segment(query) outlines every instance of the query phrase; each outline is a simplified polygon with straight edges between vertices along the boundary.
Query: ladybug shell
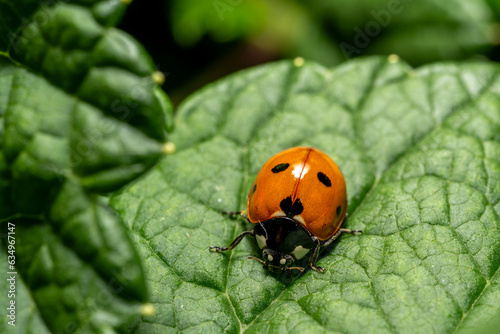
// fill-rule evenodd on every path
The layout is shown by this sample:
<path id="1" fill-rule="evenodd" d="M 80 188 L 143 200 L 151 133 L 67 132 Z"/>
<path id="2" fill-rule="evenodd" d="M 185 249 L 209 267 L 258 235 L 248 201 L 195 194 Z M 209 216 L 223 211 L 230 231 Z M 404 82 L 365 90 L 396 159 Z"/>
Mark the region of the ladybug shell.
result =
<path id="1" fill-rule="evenodd" d="M 289 217 L 300 223 L 314 236 L 321 240 L 327 240 L 337 232 L 346 216 L 347 208 L 346 186 L 344 178 L 336 163 L 320 150 L 308 147 L 296 147 L 284 151 L 270 158 L 260 170 L 249 192 L 247 204 L 248 219 L 253 223 L 261 222 L 276 217 Z"/>

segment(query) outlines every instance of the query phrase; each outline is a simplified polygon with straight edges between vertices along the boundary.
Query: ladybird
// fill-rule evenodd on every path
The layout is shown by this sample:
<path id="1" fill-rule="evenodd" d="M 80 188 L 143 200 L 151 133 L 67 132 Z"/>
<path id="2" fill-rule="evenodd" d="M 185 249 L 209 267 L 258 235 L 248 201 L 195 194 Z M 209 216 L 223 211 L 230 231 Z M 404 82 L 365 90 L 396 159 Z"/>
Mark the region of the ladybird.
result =
<path id="1" fill-rule="evenodd" d="M 280 272 L 293 269 L 304 271 L 304 267 L 291 265 L 296 261 L 308 257 L 308 266 L 321 273 L 325 270 L 315 264 L 320 248 L 328 245 L 343 233 L 363 233 L 359 230 L 349 230 L 340 228 L 347 212 L 346 184 L 343 175 L 333 160 L 320 150 L 308 147 L 295 147 L 277 154 L 269 159 L 260 170 L 248 194 L 247 211 L 228 213 L 233 214 L 238 213 L 242 215 L 251 223 L 255 224 L 254 229 L 242 233 L 227 247 L 211 246 L 210 250 L 216 252 L 232 250 L 247 235 L 253 236 L 262 252 L 262 259 L 251 256 L 249 258 L 259 261 L 272 272 Z"/>

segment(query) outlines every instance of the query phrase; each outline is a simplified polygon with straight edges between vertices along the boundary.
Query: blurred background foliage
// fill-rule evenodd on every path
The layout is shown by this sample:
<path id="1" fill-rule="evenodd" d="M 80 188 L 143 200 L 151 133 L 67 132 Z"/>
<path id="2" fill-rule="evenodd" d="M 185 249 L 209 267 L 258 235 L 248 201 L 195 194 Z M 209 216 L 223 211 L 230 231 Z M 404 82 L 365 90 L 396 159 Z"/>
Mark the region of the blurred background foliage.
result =
<path id="1" fill-rule="evenodd" d="M 135 0 L 130 6 L 120 27 L 138 39 L 152 55 L 158 69 L 166 74 L 165 89 L 176 105 L 188 95 L 208 83 L 237 70 L 277 59 L 299 57 L 314 60 L 326 66 L 332 66 L 356 57 L 372 54 L 397 54 L 414 66 L 442 60 L 500 60 L 500 0 L 311 0 L 307 1 L 291 0 L 157 0 L 139 1 Z"/>

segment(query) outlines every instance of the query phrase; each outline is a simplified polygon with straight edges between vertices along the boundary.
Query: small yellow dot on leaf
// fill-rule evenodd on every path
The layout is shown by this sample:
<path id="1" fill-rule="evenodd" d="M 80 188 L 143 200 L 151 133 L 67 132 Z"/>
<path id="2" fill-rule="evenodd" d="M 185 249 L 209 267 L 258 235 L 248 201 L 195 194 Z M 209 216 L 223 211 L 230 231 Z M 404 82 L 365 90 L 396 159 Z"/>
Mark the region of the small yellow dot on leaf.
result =
<path id="1" fill-rule="evenodd" d="M 159 85 L 162 85 L 165 81 L 165 76 L 162 72 L 158 71 L 154 71 L 156 72 L 153 72 L 152 77 L 155 83 Z"/>
<path id="2" fill-rule="evenodd" d="M 398 55 L 396 54 L 392 54 L 388 56 L 388 62 L 391 63 L 397 63 L 400 59 Z"/>
<path id="3" fill-rule="evenodd" d="M 301 57 L 296 57 L 293 61 L 294 66 L 299 67 L 303 66 L 305 62 L 305 59 Z"/>
<path id="4" fill-rule="evenodd" d="M 175 152 L 176 148 L 175 144 L 172 142 L 167 142 L 163 144 L 163 152 L 167 154 L 173 154 Z"/>
<path id="5" fill-rule="evenodd" d="M 141 309 L 141 313 L 145 316 L 151 316 L 155 313 L 155 309 L 153 305 L 150 303 L 146 303 L 148 304 L 143 304 Z"/>

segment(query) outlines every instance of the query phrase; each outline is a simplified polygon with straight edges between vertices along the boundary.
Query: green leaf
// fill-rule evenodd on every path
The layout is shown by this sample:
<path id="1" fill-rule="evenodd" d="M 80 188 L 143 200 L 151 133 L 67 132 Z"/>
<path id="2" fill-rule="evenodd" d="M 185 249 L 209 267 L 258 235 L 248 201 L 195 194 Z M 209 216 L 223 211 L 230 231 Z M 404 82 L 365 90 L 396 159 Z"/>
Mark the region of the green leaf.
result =
<path id="1" fill-rule="evenodd" d="M 187 46 L 191 46 L 199 42 L 205 34 L 209 35 L 215 40 L 219 42 L 225 42 L 239 38 L 246 37 L 260 30 L 265 22 L 264 14 L 266 11 L 266 5 L 263 1 L 259 0 L 248 2 L 237 1 L 229 2 L 218 0 L 185 0 L 183 1 L 175 0 L 170 3 L 169 17 L 172 27 L 172 32 L 178 43 Z"/>
<path id="2" fill-rule="evenodd" d="M 46 1 L 27 0 L 22 2 L 4 1 L 0 3 L 0 171 L 0 220 L 5 229 L 15 223 L 16 281 L 21 292 L 16 298 L 20 333 L 38 332 L 39 323 L 49 332 L 113 332 L 126 325 L 143 313 L 142 304 L 149 301 L 141 262 L 121 218 L 110 207 L 104 198 L 151 169 L 165 154 L 164 145 L 172 125 L 172 105 L 159 86 L 163 77 L 143 47 L 129 35 L 113 27 L 120 19 L 126 7 L 126 2 L 117 0 Z M 12 329 L 3 318 L 0 324 L 0 332 Z M 2 240 L 2 251 L 9 251 L 10 239 Z"/>
<path id="3" fill-rule="evenodd" d="M 10 299 L 15 301 L 15 321 L 16 326 L 7 325 L 7 322 L 14 320 L 10 316 L 10 310 L 6 310 L 5 316 L 0 319 L 0 327 L 4 333 L 28 333 L 36 331 L 37 333 L 46 334 L 50 333 L 43 321 L 37 308 L 30 294 L 30 290 L 22 280 L 16 279 L 15 284 L 15 299 L 9 298 L 9 294 L 11 294 L 11 274 L 5 274 L 5 280 L 3 274 L 0 283 L 0 287 L 5 294 L 5 308 L 10 307 Z M 0 254 L 0 262 L 7 264 L 8 259 L 6 253 L 2 251 Z M 0 242 L 4 244 L 3 238 Z M 7 265 L 3 266 L 7 269 Z"/>
<path id="4" fill-rule="evenodd" d="M 470 1 L 452 0 L 445 2 L 433 0 L 409 1 L 361 0 L 346 3 L 340 0 L 316 0 L 312 6 L 317 13 L 331 24 L 334 30 L 338 32 L 338 38 L 340 49 L 348 58 L 361 55 L 372 54 L 397 54 L 404 59 L 413 64 L 422 64 L 437 60 L 466 59 L 478 53 L 483 54 L 496 44 L 494 35 L 495 23 L 491 10 L 486 1 Z"/>
<path id="5" fill-rule="evenodd" d="M 63 244 L 61 238 L 50 228 L 49 224 L 41 224 L 34 221 L 16 220 L 16 268 L 18 272 L 14 277 L 16 296 L 8 299 L 16 302 L 16 312 L 15 327 L 4 323 L 12 320 L 8 318 L 2 319 L 2 332 L 9 330 L 14 333 L 27 332 L 40 332 L 44 331 L 55 333 L 67 331 L 72 332 L 84 332 L 89 333 L 103 331 L 110 332 L 124 323 L 132 321 L 141 311 L 141 303 L 121 298 L 118 292 L 124 289 L 124 285 L 115 279 L 104 280 L 96 274 L 95 269 L 80 258 L 68 247 Z M 27 285 L 29 292 L 25 291 Z"/>
<path id="6" fill-rule="evenodd" d="M 312 0 L 307 2 L 291 0 L 260 1 L 256 0 L 249 2 L 238 0 L 170 0 L 168 13 L 173 35 L 179 44 L 191 46 L 199 42 L 205 35 L 217 42 L 239 40 L 255 45 L 266 53 L 311 59 L 329 67 L 351 58 L 364 55 L 396 54 L 411 64 L 418 65 L 441 60 L 463 60 L 480 55 L 491 58 L 492 51 L 498 43 L 498 21 L 500 6 L 497 0 L 484 0 L 474 1 L 452 0 L 445 2 L 437 0 L 402 1 L 398 0 L 359 0 L 347 2 L 342 0 Z"/>
<path id="7" fill-rule="evenodd" d="M 144 178 L 112 198 L 111 203 L 123 218 L 143 261 L 152 302 L 157 310 L 156 316 L 145 317 L 134 328 L 134 332 L 172 331 L 221 333 L 312 332 L 375 333 L 410 332 L 463 333 L 494 318 L 499 311 L 500 221 L 500 67 L 489 63 L 441 63 L 414 70 L 393 58 L 372 57 L 353 61 L 330 70 L 307 61 L 302 67 L 286 61 L 258 67 L 238 73 L 209 86 L 192 96 L 179 107 L 172 139 L 178 150 Z M 364 229 L 362 236 L 344 235 L 329 249 L 323 252 L 318 264 L 326 269 L 325 274 L 310 270 L 302 275 L 273 275 L 247 255 L 260 256 L 256 243 L 248 238 L 231 252 L 219 254 L 209 252 L 208 247 L 214 245 L 227 246 L 241 231 L 250 229 L 250 224 L 223 216 L 222 210 L 245 210 L 247 192 L 262 164 L 275 153 L 298 144 L 319 147 L 336 161 L 346 178 L 350 206 L 345 228 Z"/>

